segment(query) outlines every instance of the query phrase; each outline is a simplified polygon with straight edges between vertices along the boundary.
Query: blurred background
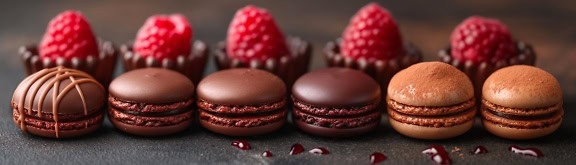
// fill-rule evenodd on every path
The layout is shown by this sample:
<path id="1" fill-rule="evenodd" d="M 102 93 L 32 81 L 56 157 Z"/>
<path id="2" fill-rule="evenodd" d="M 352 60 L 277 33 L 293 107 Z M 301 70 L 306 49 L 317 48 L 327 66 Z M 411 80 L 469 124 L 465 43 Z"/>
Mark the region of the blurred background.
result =
<path id="1" fill-rule="evenodd" d="M 228 25 L 236 10 L 250 3 L 268 9 L 275 18 L 281 29 L 288 35 L 299 36 L 314 43 L 314 52 L 312 70 L 325 67 L 321 51 L 326 42 L 340 37 L 350 18 L 359 9 L 372 1 L 366 0 L 283 0 L 257 0 L 253 1 L 241 0 L 165 0 L 161 1 L 139 0 L 59 1 L 2 1 L 0 4 L 0 71 L 3 77 L 0 81 L 0 92 L 3 102 L 7 101 L 17 84 L 25 76 L 17 53 L 18 47 L 39 42 L 50 19 L 65 10 L 72 9 L 81 11 L 88 19 L 96 35 L 103 39 L 112 41 L 117 44 L 122 44 L 134 39 L 137 31 L 148 17 L 155 14 L 181 13 L 187 16 L 193 27 L 195 40 L 203 40 L 213 46 L 218 42 L 225 39 Z M 392 12 L 401 29 L 405 41 L 414 42 L 424 53 L 426 61 L 437 60 L 436 53 L 441 49 L 447 46 L 451 32 L 456 25 L 469 16 L 478 15 L 499 19 L 508 26 L 515 38 L 533 44 L 538 55 L 537 65 L 555 75 L 560 81 L 564 90 L 566 103 L 570 104 L 576 96 L 576 69 L 572 69 L 576 63 L 576 0 L 557 0 L 551 1 L 529 0 L 518 1 L 484 0 L 465 1 L 457 0 L 406 0 L 388 1 L 379 0 L 378 3 Z M 206 73 L 216 70 L 212 60 Z"/>

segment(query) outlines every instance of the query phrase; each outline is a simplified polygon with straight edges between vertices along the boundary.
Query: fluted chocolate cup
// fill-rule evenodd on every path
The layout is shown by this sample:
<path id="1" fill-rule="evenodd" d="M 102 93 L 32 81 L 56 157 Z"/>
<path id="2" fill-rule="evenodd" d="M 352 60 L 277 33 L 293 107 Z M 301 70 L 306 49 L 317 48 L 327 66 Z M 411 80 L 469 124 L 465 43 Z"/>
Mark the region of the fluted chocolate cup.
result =
<path id="1" fill-rule="evenodd" d="M 290 54 L 277 59 L 269 59 L 263 62 L 255 59 L 248 62 L 243 62 L 238 59 L 230 59 L 227 54 L 225 40 L 219 43 L 214 53 L 217 66 L 219 70 L 234 68 L 252 68 L 266 70 L 278 76 L 284 80 L 289 90 L 295 80 L 308 71 L 312 49 L 312 47 L 310 43 L 297 37 L 288 37 L 286 40 Z"/>
<path id="2" fill-rule="evenodd" d="M 126 44 L 121 46 L 122 59 L 125 72 L 130 71 L 135 69 L 152 67 L 157 68 L 163 68 L 173 70 L 183 74 L 189 78 L 196 86 L 201 79 L 203 75 L 209 50 L 207 44 L 198 40 L 193 43 L 191 53 L 188 55 L 181 55 L 174 59 L 165 59 L 160 61 L 152 57 L 148 57 L 146 58 L 137 54 L 133 50 L 132 44 Z"/>
<path id="3" fill-rule="evenodd" d="M 19 52 L 27 74 L 29 75 L 46 68 L 51 68 L 57 66 L 65 66 L 63 67 L 79 70 L 88 73 L 103 85 L 108 86 L 112 79 L 117 61 L 117 53 L 116 49 L 112 43 L 107 41 L 99 41 L 99 54 L 95 56 L 87 56 L 86 58 L 82 59 L 74 57 L 70 61 L 63 58 L 59 58 L 55 60 L 47 58 L 41 58 L 38 52 L 38 48 L 36 44 L 20 47 Z"/>
<path id="4" fill-rule="evenodd" d="M 406 53 L 403 55 L 399 55 L 393 59 L 385 60 L 380 60 L 370 61 L 362 59 L 355 60 L 355 59 L 343 57 L 340 51 L 340 44 L 341 40 L 339 39 L 335 41 L 328 42 L 324 49 L 324 53 L 326 62 L 329 67 L 343 67 L 355 69 L 360 70 L 366 73 L 376 80 L 381 86 L 382 94 L 386 94 L 388 85 L 391 78 L 399 71 L 422 61 L 422 56 L 420 51 L 416 47 L 411 44 L 406 44 L 405 47 Z"/>
<path id="5" fill-rule="evenodd" d="M 476 64 L 471 61 L 461 61 L 453 58 L 451 54 L 451 46 L 441 50 L 438 55 L 441 61 L 452 65 L 465 73 L 469 77 L 473 84 L 475 89 L 475 93 L 477 101 L 481 100 L 482 92 L 482 87 L 485 81 L 491 74 L 497 70 L 508 66 L 515 65 L 535 65 L 536 55 L 531 45 L 523 42 L 517 42 L 517 55 L 512 56 L 511 58 L 505 59 L 500 60 L 493 64 L 489 62 L 484 62 Z"/>

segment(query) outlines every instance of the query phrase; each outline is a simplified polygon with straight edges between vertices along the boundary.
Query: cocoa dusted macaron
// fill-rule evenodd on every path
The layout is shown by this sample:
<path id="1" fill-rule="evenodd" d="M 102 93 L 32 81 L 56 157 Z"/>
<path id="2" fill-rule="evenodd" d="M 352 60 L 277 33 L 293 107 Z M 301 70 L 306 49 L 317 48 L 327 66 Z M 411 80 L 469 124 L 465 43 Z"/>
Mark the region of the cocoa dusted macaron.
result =
<path id="1" fill-rule="evenodd" d="M 352 69 L 344 68 L 330 68 L 320 70 L 305 74 L 296 81 L 292 89 L 292 98 L 294 103 L 293 116 L 294 123 L 303 131 L 307 133 L 320 136 L 339 137 L 344 137 L 355 136 L 367 133 L 375 129 L 381 121 L 381 92 L 380 87 L 376 81 L 363 72 Z"/>
<path id="2" fill-rule="evenodd" d="M 286 113 L 287 97 L 286 87 L 282 79 L 266 71 L 255 69 L 247 69 L 230 69 L 216 72 L 204 78 L 198 85 L 197 90 L 199 113 L 199 121 L 202 126 L 211 131 L 221 134 L 232 136 L 249 136 L 260 135 L 272 132 L 282 127 L 286 120 Z"/>
<path id="3" fill-rule="evenodd" d="M 112 81 L 109 88 L 109 95 L 108 99 L 109 105 L 109 118 L 116 128 L 124 132 L 136 135 L 147 136 L 158 136 L 172 134 L 180 132 L 188 128 L 193 120 L 194 92 L 194 86 L 191 80 L 184 75 L 171 70 L 156 68 L 146 68 L 131 71 L 121 75 Z"/>
<path id="4" fill-rule="evenodd" d="M 106 100 L 105 88 L 91 76 L 84 72 L 59 66 L 54 68 L 43 69 L 29 76 L 20 83 L 16 89 L 12 99 L 13 117 L 15 123 L 21 128 L 23 132 L 45 137 L 58 138 L 67 138 L 85 135 L 95 131 L 101 126 L 104 117 L 104 108 Z"/>
<path id="5" fill-rule="evenodd" d="M 424 139 L 442 139 L 454 137 L 465 133 L 473 126 L 476 110 L 473 85 L 466 75 L 453 66 L 439 62 L 423 62 L 412 66 L 400 72 L 393 77 L 388 88 L 388 94 L 387 98 L 389 119 L 391 126 L 397 131 L 402 134 L 413 138 Z"/>
<path id="6" fill-rule="evenodd" d="M 510 139 L 533 139 L 547 135 L 557 130 L 561 123 L 564 111 L 562 105 L 562 90 L 557 80 L 549 73 L 541 69 L 535 67 L 523 65 L 519 65 L 504 68 L 495 72 L 486 81 L 483 87 L 483 95 L 481 112 L 483 119 L 483 124 L 486 129 L 493 134 L 500 137 Z"/>

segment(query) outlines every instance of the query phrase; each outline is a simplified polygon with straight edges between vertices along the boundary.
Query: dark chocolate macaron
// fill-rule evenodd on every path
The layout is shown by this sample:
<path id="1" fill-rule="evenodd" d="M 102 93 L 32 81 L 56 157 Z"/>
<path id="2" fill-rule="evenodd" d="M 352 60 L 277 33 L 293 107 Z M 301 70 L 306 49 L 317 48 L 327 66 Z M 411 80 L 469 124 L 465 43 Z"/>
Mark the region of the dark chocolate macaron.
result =
<path id="1" fill-rule="evenodd" d="M 292 98 L 294 103 L 293 116 L 293 121 L 301 130 L 307 133 L 320 136 L 337 137 L 344 137 L 355 136 L 367 133 L 373 130 L 379 125 L 381 117 L 381 91 L 379 85 L 371 77 L 360 71 L 344 68 L 329 68 L 308 73 L 299 78 L 295 83 L 292 89 Z"/>
<path id="2" fill-rule="evenodd" d="M 473 126 L 476 110 L 473 85 L 466 75 L 453 66 L 439 62 L 425 62 L 413 65 L 395 75 L 389 83 L 387 101 L 388 107 L 389 121 L 392 127 L 398 132 L 409 137 L 421 139 L 442 139 L 454 137 L 465 133 Z"/>
<path id="3" fill-rule="evenodd" d="M 29 76 L 21 82 L 16 89 L 12 98 L 13 118 L 16 124 L 25 132 L 40 136 L 56 138 L 64 138 L 84 135 L 95 131 L 101 126 L 104 114 L 104 106 L 106 101 L 105 88 L 92 77 L 86 73 L 77 70 L 59 67 L 41 70 Z"/>
<path id="4" fill-rule="evenodd" d="M 171 134 L 183 131 L 188 127 L 193 119 L 194 93 L 194 85 L 187 77 L 177 72 L 165 69 L 155 68 L 147 68 L 143 69 L 139 69 L 128 72 L 114 79 L 110 85 L 108 101 L 109 103 L 109 120 L 120 130 L 132 134 L 146 136 L 158 136 Z"/>
<path id="5" fill-rule="evenodd" d="M 249 136 L 265 134 L 276 130 L 282 127 L 286 120 L 286 110 L 287 100 L 286 87 L 282 79 L 268 72 L 255 69 L 229 69 L 213 73 L 201 80 L 197 88 L 197 93 L 198 99 L 197 104 L 199 108 L 199 119 L 202 126 L 211 131 L 222 134 L 232 136 Z"/>
<path id="6" fill-rule="evenodd" d="M 562 117 L 564 112 L 562 105 L 562 90 L 557 80 L 549 73 L 541 69 L 535 67 L 523 65 L 505 67 L 493 73 L 486 81 L 483 87 L 483 95 L 481 112 L 483 119 L 483 124 L 486 129 L 494 135 L 509 139 L 531 139 L 541 137 L 550 134 L 558 129 L 562 121 Z"/>

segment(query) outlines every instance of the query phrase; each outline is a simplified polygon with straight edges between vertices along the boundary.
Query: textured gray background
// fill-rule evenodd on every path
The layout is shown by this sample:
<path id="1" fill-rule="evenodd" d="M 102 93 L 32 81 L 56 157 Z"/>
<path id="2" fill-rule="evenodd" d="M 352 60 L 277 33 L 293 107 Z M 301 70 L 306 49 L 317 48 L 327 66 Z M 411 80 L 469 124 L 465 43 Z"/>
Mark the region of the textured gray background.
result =
<path id="1" fill-rule="evenodd" d="M 289 124 L 276 133 L 260 137 L 241 138 L 252 143 L 252 150 L 242 151 L 229 145 L 236 138 L 217 135 L 196 126 L 179 135 L 160 138 L 149 138 L 132 136 L 118 132 L 106 120 L 102 129 L 88 137 L 61 140 L 41 138 L 22 134 L 12 121 L 9 105 L 13 89 L 25 77 L 16 53 L 19 46 L 39 41 L 49 20 L 62 10 L 77 9 L 82 11 L 90 21 L 95 32 L 100 37 L 120 44 L 133 39 L 138 29 L 151 14 L 179 12 L 185 14 L 193 25 L 195 38 L 204 40 L 211 44 L 224 39 L 228 24 L 236 9 L 250 3 L 268 8 L 276 18 L 279 25 L 287 34 L 296 35 L 311 41 L 315 47 L 312 70 L 324 67 L 320 50 L 326 42 L 340 36 L 350 17 L 368 1 L 333 0 L 247 1 L 214 0 L 206 1 L 189 0 L 175 1 L 113 1 L 81 2 L 71 1 L 0 1 L 0 110 L 0 164 L 238 164 L 368 164 L 371 152 L 381 152 L 388 156 L 387 164 L 432 164 L 426 155 L 420 154 L 421 150 L 432 144 L 443 145 L 448 150 L 455 164 L 569 164 L 576 160 L 576 113 L 571 111 L 576 107 L 576 71 L 572 68 L 576 59 L 576 21 L 576 6 L 573 1 L 470 1 L 463 2 L 455 0 L 447 1 L 378 1 L 394 14 L 401 27 L 405 40 L 412 41 L 424 51 L 426 60 L 435 60 L 435 53 L 447 44 L 450 33 L 454 26 L 469 15 L 477 14 L 499 18 L 509 26 L 515 37 L 534 44 L 539 55 L 537 65 L 555 75 L 560 81 L 564 90 L 566 111 L 564 123 L 557 132 L 545 138 L 528 141 L 509 141 L 490 135 L 478 124 L 465 135 L 453 139 L 438 141 L 428 141 L 416 140 L 401 136 L 389 127 L 385 120 L 375 133 L 360 137 L 343 139 L 320 138 L 303 134 Z M 293 143 L 301 143 L 305 148 L 324 147 L 331 151 L 330 155 L 314 155 L 306 153 L 294 156 L 287 155 Z M 510 145 L 540 148 L 545 156 L 539 159 L 512 154 L 505 149 Z M 485 145 L 491 153 L 473 156 L 467 153 L 478 145 Z M 259 155 L 268 149 L 275 155 L 271 158 L 264 158 Z M 211 62 L 207 74 L 215 70 Z M 455 147 L 462 148 L 461 152 L 451 152 Z"/>

